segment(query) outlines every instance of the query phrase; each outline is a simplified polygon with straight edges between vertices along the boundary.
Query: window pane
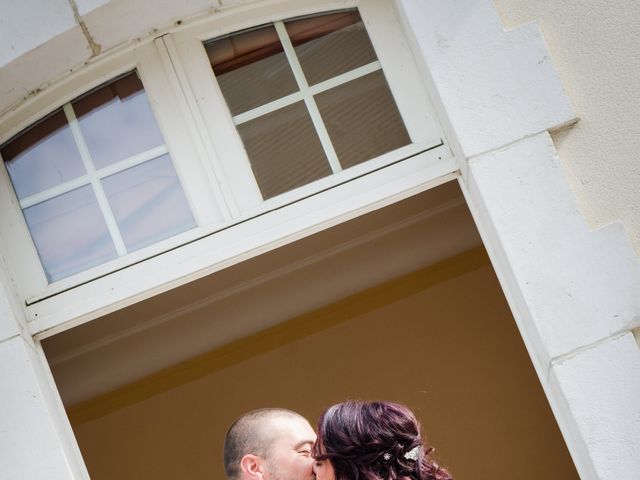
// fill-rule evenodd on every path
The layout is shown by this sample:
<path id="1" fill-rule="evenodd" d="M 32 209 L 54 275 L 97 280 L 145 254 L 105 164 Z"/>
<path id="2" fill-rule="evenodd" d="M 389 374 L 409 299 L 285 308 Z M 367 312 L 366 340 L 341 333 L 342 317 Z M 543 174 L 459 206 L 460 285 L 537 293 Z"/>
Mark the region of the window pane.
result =
<path id="1" fill-rule="evenodd" d="M 55 281 L 115 258 L 117 254 L 94 194 L 90 186 L 85 186 L 33 206 L 24 210 L 24 215 L 46 274 L 49 281 Z"/>
<path id="2" fill-rule="evenodd" d="M 50 116 L 13 140 L 2 148 L 1 153 L 17 195 L 21 199 L 48 189 L 85 174 L 83 163 L 62 110 L 58 110 Z"/>
<path id="3" fill-rule="evenodd" d="M 132 73 L 89 94 L 73 103 L 73 107 L 85 140 L 94 163 L 95 167 L 99 169 L 150 149 L 165 144 L 141 83 L 136 74 Z"/>
<path id="4" fill-rule="evenodd" d="M 274 27 L 268 26 L 219 39 L 207 44 L 206 49 L 221 90 L 233 116 L 296 92 L 298 88 Z"/>
<path id="5" fill-rule="evenodd" d="M 324 92 L 315 96 L 317 104 L 341 164 L 345 168 L 358 164 L 405 145 L 411 142 L 382 72 L 377 71 Z"/>
<path id="6" fill-rule="evenodd" d="M 265 199 L 287 191 L 331 174 L 331 170 L 304 103 L 299 102 L 237 126 L 243 142 L 260 189 Z"/>
<path id="7" fill-rule="evenodd" d="M 377 60 L 376 55 L 363 23 L 357 11 L 351 11 L 307 18 L 286 23 L 286 27 L 307 80 L 310 86 L 349 71 Z"/>
<path id="8" fill-rule="evenodd" d="M 104 179 L 103 186 L 128 251 L 136 250 L 183 232 L 196 226 L 195 222 L 173 166 L 169 154 L 120 172 Z"/>

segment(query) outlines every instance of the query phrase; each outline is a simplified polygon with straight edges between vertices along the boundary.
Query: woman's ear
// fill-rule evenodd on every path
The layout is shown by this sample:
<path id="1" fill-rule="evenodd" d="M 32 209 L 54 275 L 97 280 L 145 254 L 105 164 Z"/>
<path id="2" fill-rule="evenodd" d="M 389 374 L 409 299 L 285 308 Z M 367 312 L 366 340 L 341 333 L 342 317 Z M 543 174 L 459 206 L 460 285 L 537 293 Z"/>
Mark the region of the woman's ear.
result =
<path id="1" fill-rule="evenodd" d="M 248 454 L 243 456 L 240 462 L 240 468 L 242 472 L 242 478 L 245 480 L 263 480 L 263 466 L 264 468 L 263 459 L 260 457 L 252 454 Z"/>

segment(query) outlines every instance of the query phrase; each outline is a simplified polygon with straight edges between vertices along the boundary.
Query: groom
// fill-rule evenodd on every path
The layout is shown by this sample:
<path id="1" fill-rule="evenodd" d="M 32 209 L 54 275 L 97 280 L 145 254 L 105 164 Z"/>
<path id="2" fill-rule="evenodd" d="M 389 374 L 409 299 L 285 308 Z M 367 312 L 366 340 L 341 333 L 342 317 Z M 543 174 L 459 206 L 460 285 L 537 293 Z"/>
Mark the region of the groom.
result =
<path id="1" fill-rule="evenodd" d="M 306 419 L 293 411 L 276 408 L 269 408 L 248 412 L 237 419 L 228 430 L 224 444 L 224 464 L 225 472 L 229 480 L 314 480 L 313 467 L 314 460 L 311 455 L 311 450 L 316 438 L 314 431 Z"/>

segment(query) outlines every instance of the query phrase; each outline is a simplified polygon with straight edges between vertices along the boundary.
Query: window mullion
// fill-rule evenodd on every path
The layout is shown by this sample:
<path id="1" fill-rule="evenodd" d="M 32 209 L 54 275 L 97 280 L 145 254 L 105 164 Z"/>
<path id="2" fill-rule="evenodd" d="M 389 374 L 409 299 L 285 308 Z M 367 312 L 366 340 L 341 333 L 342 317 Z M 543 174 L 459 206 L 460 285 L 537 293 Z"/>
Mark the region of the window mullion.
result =
<path id="1" fill-rule="evenodd" d="M 295 103 L 304 99 L 302 92 L 296 92 L 279 99 L 234 116 L 233 121 L 236 126 L 267 114 Z"/>
<path id="2" fill-rule="evenodd" d="M 302 94 L 313 124 L 328 160 L 333 173 L 343 171 L 330 138 L 310 89 L 307 81 L 283 22 L 279 21 L 274 23 L 279 39 L 283 46 L 285 54 L 288 60 L 299 88 Z"/>
<path id="3" fill-rule="evenodd" d="M 357 79 L 381 69 L 381 65 L 379 61 L 375 61 L 345 73 L 329 79 L 309 87 L 309 90 L 312 95 L 315 95 L 336 87 L 353 80 Z"/>
<path id="4" fill-rule="evenodd" d="M 90 183 L 90 179 L 88 175 L 84 175 L 44 191 L 23 198 L 19 200 L 20 208 L 25 209 L 61 195 L 86 185 Z"/>
<path id="5" fill-rule="evenodd" d="M 318 94 L 381 69 L 381 65 L 379 61 L 375 61 L 368 64 L 312 86 L 309 86 L 306 91 L 312 95 Z M 239 125 L 304 99 L 304 94 L 300 91 L 242 113 L 234 116 L 233 119 L 235 125 Z"/>
<path id="6" fill-rule="evenodd" d="M 179 99 L 183 102 L 186 109 L 185 119 L 197 150 L 201 152 L 201 158 L 209 160 L 202 164 L 221 212 L 226 220 L 230 220 L 239 216 L 239 209 L 217 161 L 217 154 L 207 135 L 204 121 L 198 109 L 197 100 L 191 90 L 185 69 L 182 64 L 180 56 L 170 35 L 165 35 L 155 40 L 155 44 L 158 49 L 160 59 L 164 67 L 167 78 Z"/>
<path id="7" fill-rule="evenodd" d="M 83 175 L 79 177 L 46 190 L 19 200 L 21 209 L 25 209 L 48 200 L 69 192 L 83 186 L 91 183 L 91 176 L 87 175 Z M 135 166 L 168 153 L 167 145 L 161 145 L 109 166 L 95 171 L 96 178 L 103 178 Z"/>
<path id="8" fill-rule="evenodd" d="M 166 145 L 160 145 L 160 146 L 152 148 L 139 154 L 135 155 L 111 165 L 102 168 L 95 171 L 96 177 L 101 179 L 135 166 L 154 159 L 168 153 L 168 149 Z"/>
<path id="9" fill-rule="evenodd" d="M 97 199 L 98 204 L 104 218 L 119 257 L 125 255 L 127 251 L 116 221 L 103 188 L 98 177 L 89 151 L 79 126 L 79 124 L 72 106 L 68 102 L 63 108 L 75 142 L 77 146 L 95 194 Z"/>

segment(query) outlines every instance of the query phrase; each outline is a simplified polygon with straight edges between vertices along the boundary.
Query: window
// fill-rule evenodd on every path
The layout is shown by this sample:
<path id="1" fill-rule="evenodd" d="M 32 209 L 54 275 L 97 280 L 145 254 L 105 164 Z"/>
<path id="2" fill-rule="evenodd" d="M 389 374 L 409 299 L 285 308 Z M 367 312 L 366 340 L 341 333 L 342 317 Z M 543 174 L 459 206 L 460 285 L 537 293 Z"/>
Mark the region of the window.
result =
<path id="1" fill-rule="evenodd" d="M 15 281 L 32 317 L 42 326 L 55 324 L 60 303 L 86 313 L 145 289 L 193 278 L 266 243 L 313 229 L 315 224 L 364 207 L 402 183 L 406 189 L 452 172 L 456 168 L 391 1 L 381 0 L 349 0 L 347 10 L 331 10 L 346 4 L 329 0 L 285 0 L 253 8 L 233 7 L 187 22 L 156 38 L 143 38 L 133 46 L 105 55 L 29 100 L 24 106 L 0 118 L 0 154 L 6 169 L 0 171 L 0 230 Z"/>
<path id="2" fill-rule="evenodd" d="M 195 222 L 140 81 L 134 72 L 63 106 L 44 120 L 2 147 L 1 153 L 47 278 L 51 282 L 113 259 L 194 227 Z"/>
<path id="3" fill-rule="evenodd" d="M 220 38 L 206 44 L 207 54 L 247 154 L 263 198 L 269 198 L 363 162 L 411 143 L 409 137 L 359 13 L 354 10 L 280 22 Z"/>

